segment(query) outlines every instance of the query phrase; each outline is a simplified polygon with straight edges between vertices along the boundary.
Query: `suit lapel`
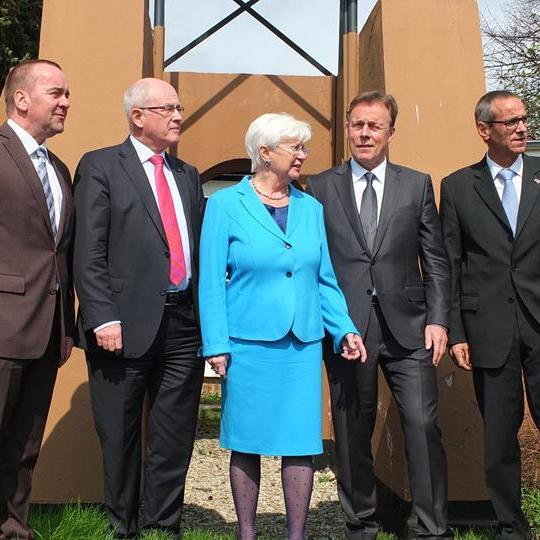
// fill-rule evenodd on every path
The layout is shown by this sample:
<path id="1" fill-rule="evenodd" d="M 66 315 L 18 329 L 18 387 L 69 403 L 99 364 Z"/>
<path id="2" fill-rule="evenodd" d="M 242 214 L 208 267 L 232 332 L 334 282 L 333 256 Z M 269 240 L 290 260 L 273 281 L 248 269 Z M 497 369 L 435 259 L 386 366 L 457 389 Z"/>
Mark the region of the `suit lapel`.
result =
<path id="1" fill-rule="evenodd" d="M 516 231 L 516 238 L 518 237 L 524 226 L 538 197 L 540 190 L 540 185 L 536 180 L 540 179 L 540 169 L 533 167 L 533 162 L 525 154 L 523 157 L 523 171 L 521 192 Z"/>
<path id="2" fill-rule="evenodd" d="M 53 235 L 48 209 L 42 185 L 35 168 L 30 157 L 27 153 L 21 141 L 12 129 L 5 123 L 0 129 L 0 134 L 6 138 L 5 143 L 5 147 L 12 157 L 14 161 L 28 185 L 34 197 L 51 236 Z"/>
<path id="3" fill-rule="evenodd" d="M 252 177 L 247 176 L 237 185 L 238 192 L 242 195 L 240 199 L 241 203 L 247 211 L 259 224 L 270 232 L 284 241 L 286 240 L 286 236 L 277 224 L 250 185 L 248 180 Z M 288 222 L 287 230 L 290 235 L 289 223 Z"/>
<path id="4" fill-rule="evenodd" d="M 512 232 L 510 225 L 498 194 L 495 185 L 485 158 L 481 162 L 473 166 L 473 173 L 476 179 L 474 187 L 484 202 L 506 228 L 508 231 Z"/>
<path id="5" fill-rule="evenodd" d="M 168 245 L 159 210 L 151 187 L 143 167 L 135 150 L 128 138 L 121 147 L 120 152 L 121 164 L 125 171 L 129 179 L 134 185 L 151 220 L 154 224 L 162 238 L 165 245 Z"/>
<path id="6" fill-rule="evenodd" d="M 399 167 L 391 163 L 387 163 L 384 184 L 382 204 L 377 230 L 374 243 L 374 247 L 372 257 L 376 255 L 379 250 L 387 230 L 392 217 L 398 204 L 402 183 L 399 173 Z"/>
<path id="7" fill-rule="evenodd" d="M 367 246 L 360 221 L 353 186 L 351 169 L 349 160 L 340 166 L 335 172 L 333 180 L 334 186 L 336 190 L 339 201 L 358 241 L 362 248 L 367 251 Z"/>
<path id="8" fill-rule="evenodd" d="M 192 225 L 193 223 L 191 213 L 191 199 L 188 184 L 186 180 L 186 173 L 183 168 L 181 162 L 175 161 L 167 154 L 167 161 L 171 168 L 172 173 L 180 195 L 188 232 L 190 251 L 193 256 L 194 238 Z"/>

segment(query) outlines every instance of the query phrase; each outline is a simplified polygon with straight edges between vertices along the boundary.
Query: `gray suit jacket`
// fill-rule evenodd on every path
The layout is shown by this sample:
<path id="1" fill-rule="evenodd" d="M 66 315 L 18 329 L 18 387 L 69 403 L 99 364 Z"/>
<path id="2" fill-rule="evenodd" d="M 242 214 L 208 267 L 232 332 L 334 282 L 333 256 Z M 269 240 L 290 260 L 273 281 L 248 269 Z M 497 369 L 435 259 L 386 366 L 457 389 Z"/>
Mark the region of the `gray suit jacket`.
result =
<path id="1" fill-rule="evenodd" d="M 382 205 L 373 252 L 367 249 L 355 201 L 350 163 L 348 162 L 308 179 L 308 189 L 323 205 L 330 253 L 340 287 L 345 295 L 351 317 L 361 332 L 366 328 L 370 311 L 372 292 L 375 286 L 381 308 L 391 333 L 400 345 L 408 349 L 416 349 L 424 346 L 424 330 L 426 323 L 449 327 L 449 267 L 443 243 L 440 223 L 434 199 L 433 189 L 429 175 L 391 163 L 387 164 Z"/>

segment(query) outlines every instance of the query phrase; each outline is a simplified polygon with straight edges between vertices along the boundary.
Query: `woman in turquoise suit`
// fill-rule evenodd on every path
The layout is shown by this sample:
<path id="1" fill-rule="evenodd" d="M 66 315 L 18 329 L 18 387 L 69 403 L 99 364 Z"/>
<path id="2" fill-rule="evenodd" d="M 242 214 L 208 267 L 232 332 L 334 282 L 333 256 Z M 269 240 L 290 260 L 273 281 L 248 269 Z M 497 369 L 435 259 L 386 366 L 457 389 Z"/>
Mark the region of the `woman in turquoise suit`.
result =
<path id="1" fill-rule="evenodd" d="M 282 456 L 282 479 L 287 515 L 288 536 L 290 540 L 303 539 L 313 480 L 312 455 L 322 453 L 321 421 L 322 371 L 321 341 L 325 330 L 332 336 L 336 350 L 349 360 L 366 360 L 366 351 L 357 330 L 348 315 L 345 300 L 337 284 L 329 256 L 321 206 L 315 199 L 292 186 L 289 182 L 299 179 L 300 170 L 307 155 L 305 144 L 311 137 L 310 126 L 286 114 L 264 114 L 251 123 L 246 135 L 246 148 L 252 163 L 253 176 L 246 176 L 239 184 L 216 193 L 208 200 L 201 235 L 199 297 L 204 356 L 223 380 L 220 444 L 231 451 L 230 476 L 241 540 L 256 538 L 255 520 L 260 478 L 260 454 Z"/>

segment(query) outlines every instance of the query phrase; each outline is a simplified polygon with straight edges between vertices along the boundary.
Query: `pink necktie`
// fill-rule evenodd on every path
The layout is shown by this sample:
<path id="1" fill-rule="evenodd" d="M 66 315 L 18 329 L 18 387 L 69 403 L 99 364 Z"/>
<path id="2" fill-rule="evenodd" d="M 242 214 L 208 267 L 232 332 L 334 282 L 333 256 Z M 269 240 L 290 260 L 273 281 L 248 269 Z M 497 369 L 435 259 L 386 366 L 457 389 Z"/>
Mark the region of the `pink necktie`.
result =
<path id="1" fill-rule="evenodd" d="M 171 284 L 178 285 L 186 276 L 186 267 L 181 237 L 173 202 L 168 183 L 163 170 L 164 160 L 163 156 L 159 155 L 153 155 L 149 160 L 154 166 L 155 178 L 159 209 L 167 240 L 169 246 L 170 258 L 170 269 L 169 276 Z"/>

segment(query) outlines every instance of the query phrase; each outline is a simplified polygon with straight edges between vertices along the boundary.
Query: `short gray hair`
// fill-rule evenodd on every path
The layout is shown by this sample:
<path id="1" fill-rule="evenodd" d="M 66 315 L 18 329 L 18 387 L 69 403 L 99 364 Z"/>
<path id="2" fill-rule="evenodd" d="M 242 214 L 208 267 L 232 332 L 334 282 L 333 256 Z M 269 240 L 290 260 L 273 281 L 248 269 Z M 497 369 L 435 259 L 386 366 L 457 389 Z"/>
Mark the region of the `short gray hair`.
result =
<path id="1" fill-rule="evenodd" d="M 292 115 L 285 113 L 268 113 L 260 116 L 253 121 L 248 128 L 245 137 L 245 145 L 247 153 L 252 162 L 251 171 L 254 172 L 261 164 L 259 150 L 261 146 L 266 146 L 274 150 L 280 143 L 285 138 L 297 139 L 302 144 L 310 140 L 311 136 L 311 128 L 308 123 L 295 119 Z"/>
<path id="2" fill-rule="evenodd" d="M 123 99 L 125 113 L 131 129 L 132 124 L 131 119 L 131 113 L 133 108 L 146 105 L 150 92 L 150 79 L 141 79 L 132 84 L 126 91 L 124 94 Z"/>
<path id="3" fill-rule="evenodd" d="M 496 91 L 491 91 L 483 95 L 478 102 L 475 109 L 475 121 L 487 123 L 494 120 L 494 114 L 491 108 L 493 101 L 500 99 L 514 98 L 519 99 L 521 98 L 512 92 L 505 90 L 494 90 Z"/>

